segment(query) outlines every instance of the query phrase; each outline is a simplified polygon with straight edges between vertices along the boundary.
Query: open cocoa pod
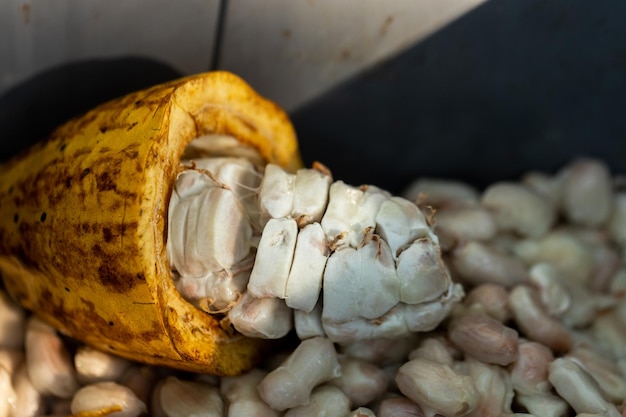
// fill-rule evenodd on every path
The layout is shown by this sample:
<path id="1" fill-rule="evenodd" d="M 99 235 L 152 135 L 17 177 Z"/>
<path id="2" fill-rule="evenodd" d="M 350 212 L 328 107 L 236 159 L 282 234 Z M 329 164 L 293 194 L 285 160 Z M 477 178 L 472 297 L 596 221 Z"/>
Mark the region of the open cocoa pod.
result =
<path id="1" fill-rule="evenodd" d="M 49 138 L 0 167 L 0 272 L 6 288 L 16 300 L 67 335 L 104 350 L 141 362 L 221 375 L 234 375 L 252 367 L 260 354 L 264 340 L 246 338 L 220 325 L 219 320 L 186 302 L 174 288 L 166 254 L 168 204 L 181 160 L 186 155 L 214 156 L 227 155 L 245 156 L 256 164 L 274 163 L 292 171 L 301 165 L 294 130 L 286 114 L 276 105 L 262 98 L 238 77 L 226 72 L 212 72 L 189 77 L 153 87 L 106 103 L 58 128 Z"/>

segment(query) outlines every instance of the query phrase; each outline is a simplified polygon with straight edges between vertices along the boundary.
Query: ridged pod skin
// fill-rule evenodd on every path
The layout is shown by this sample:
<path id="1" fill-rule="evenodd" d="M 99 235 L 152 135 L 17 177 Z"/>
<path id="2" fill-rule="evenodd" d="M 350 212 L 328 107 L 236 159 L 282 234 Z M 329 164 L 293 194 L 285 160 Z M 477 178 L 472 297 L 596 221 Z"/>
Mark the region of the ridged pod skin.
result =
<path id="1" fill-rule="evenodd" d="M 167 217 L 168 204 L 183 153 L 193 139 L 206 134 L 226 135 L 236 138 L 239 144 L 234 151 L 246 150 L 259 156 L 258 163 L 273 162 L 293 171 L 301 165 L 294 130 L 286 114 L 274 104 L 262 98 L 237 76 L 226 72 L 211 72 L 176 80 L 108 102 L 58 128 L 48 139 L 0 167 L 0 270 L 5 286 L 17 301 L 67 335 L 104 350 L 141 362 L 218 375 L 235 375 L 252 367 L 262 351 L 263 341 L 245 338 L 221 327 L 217 320 L 183 300 L 174 287 L 166 255 Z"/>

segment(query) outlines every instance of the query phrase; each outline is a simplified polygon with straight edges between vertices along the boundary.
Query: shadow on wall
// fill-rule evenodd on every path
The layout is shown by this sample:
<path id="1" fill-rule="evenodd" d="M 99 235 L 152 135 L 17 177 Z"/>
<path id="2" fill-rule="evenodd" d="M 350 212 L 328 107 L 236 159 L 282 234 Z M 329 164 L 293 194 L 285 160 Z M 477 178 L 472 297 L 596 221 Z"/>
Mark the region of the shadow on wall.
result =
<path id="1" fill-rule="evenodd" d="M 16 86 L 0 97 L 0 130 L 1 134 L 0 161 L 4 161 L 24 149 L 44 138 L 56 127 L 73 117 L 81 114 L 101 103 L 131 92 L 180 77 L 182 75 L 165 64 L 150 59 L 136 58 L 123 58 L 107 60 L 93 60 L 63 65 L 43 72 Z"/>
<path id="2" fill-rule="evenodd" d="M 292 115 L 300 140 L 303 155 L 307 164 L 317 159 L 330 167 L 336 178 L 355 184 L 372 183 L 397 192 L 412 179 L 423 175 L 464 179 L 481 187 L 498 180 L 515 179 L 528 170 L 535 169 L 552 172 L 576 156 L 592 156 L 607 160 L 614 172 L 626 173 L 626 28 L 626 2 L 599 0 L 592 3 L 581 0 L 491 0 L 407 51 L 335 89 Z"/>

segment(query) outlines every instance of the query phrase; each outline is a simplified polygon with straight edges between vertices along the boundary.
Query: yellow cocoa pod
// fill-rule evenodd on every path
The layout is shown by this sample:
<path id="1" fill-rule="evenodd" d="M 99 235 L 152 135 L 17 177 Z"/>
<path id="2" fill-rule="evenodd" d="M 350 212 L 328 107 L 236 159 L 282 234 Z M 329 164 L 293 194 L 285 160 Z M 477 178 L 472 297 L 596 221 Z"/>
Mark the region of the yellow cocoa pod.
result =
<path id="1" fill-rule="evenodd" d="M 264 341 L 245 338 L 220 325 L 218 319 L 199 310 L 181 298 L 174 286 L 166 254 L 167 218 L 168 206 L 180 161 L 186 151 L 208 155 L 246 155 L 259 163 L 275 163 L 293 171 L 301 165 L 294 130 L 285 112 L 273 103 L 262 98 L 237 76 L 226 72 L 211 72 L 176 80 L 108 102 L 58 128 L 48 139 L 0 167 L 0 270 L 5 286 L 17 301 L 65 334 L 101 349 L 141 362 L 221 375 L 234 375 L 252 367 L 258 358 Z M 188 145 L 192 142 L 200 144 L 193 149 Z"/>

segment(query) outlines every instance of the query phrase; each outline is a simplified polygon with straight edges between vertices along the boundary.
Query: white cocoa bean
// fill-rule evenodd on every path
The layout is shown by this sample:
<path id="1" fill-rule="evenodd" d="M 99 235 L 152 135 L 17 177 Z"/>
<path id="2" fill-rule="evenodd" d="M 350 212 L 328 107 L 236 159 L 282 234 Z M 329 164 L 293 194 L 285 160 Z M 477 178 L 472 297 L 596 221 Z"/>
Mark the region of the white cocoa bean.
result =
<path id="1" fill-rule="evenodd" d="M 333 243 L 338 249 L 347 245 L 356 248 L 360 244 L 368 230 L 374 231 L 376 225 L 375 218 L 382 204 L 391 196 L 387 193 L 373 186 L 366 186 L 359 188 L 347 185 L 341 181 L 336 181 L 330 187 L 329 202 L 321 222 L 323 228 L 327 235 L 328 241 Z"/>
<path id="2" fill-rule="evenodd" d="M 570 279 L 580 283 L 585 284 L 590 281 L 594 266 L 594 262 L 593 255 L 586 244 L 579 238 L 565 230 L 557 230 L 552 231 L 542 238 L 537 240 L 533 240 L 529 239 L 520 241 L 513 249 L 516 256 L 523 260 L 529 265 L 546 262 L 554 266 Z"/>
<path id="3" fill-rule="evenodd" d="M 169 376 L 164 381 L 159 390 L 159 400 L 160 406 L 164 413 L 169 417 L 185 417 L 189 416 L 220 417 L 224 416 L 224 406 L 223 401 L 219 393 L 219 389 L 209 384 L 200 382 L 182 380 L 173 376 Z"/>
<path id="4" fill-rule="evenodd" d="M 329 251 L 324 231 L 319 223 L 312 223 L 302 228 L 298 234 L 293 258 L 286 285 L 285 300 L 287 305 L 291 308 L 310 312 L 314 308 L 318 301 Z"/>
<path id="5" fill-rule="evenodd" d="M 447 269 L 441 257 L 439 249 L 434 242 L 427 238 L 423 238 L 415 241 L 404 250 L 398 256 L 396 269 L 398 278 L 401 282 L 400 293 L 400 301 L 409 304 L 418 304 L 436 300 L 441 297 L 450 286 L 451 280 Z"/>
<path id="6" fill-rule="evenodd" d="M 168 208 L 168 231 L 167 250 L 170 264 L 181 276 L 199 278 L 211 273 L 224 270 L 229 271 L 249 255 L 251 248 L 252 227 L 243 207 L 231 190 L 223 187 L 206 173 L 193 170 L 185 170 L 179 176 Z"/>
<path id="7" fill-rule="evenodd" d="M 511 406 L 514 395 L 513 389 L 509 373 L 502 367 L 495 365 L 490 365 L 468 357 L 465 361 L 456 363 L 455 368 L 468 375 L 473 381 L 478 397 L 476 406 L 466 417 L 498 417 L 511 412 Z"/>
<path id="8" fill-rule="evenodd" d="M 92 412 L 91 413 L 101 412 L 105 415 L 114 412 L 116 416 L 123 417 L 136 417 L 146 413 L 147 409 L 146 405 L 136 397 L 132 391 L 126 387 L 112 382 L 99 382 L 82 387 L 77 391 L 72 400 L 71 405 L 72 414 Z"/>
<path id="9" fill-rule="evenodd" d="M 401 283 L 396 273 L 395 263 L 389 247 L 384 240 L 375 235 L 367 243 L 357 249 L 347 247 L 333 253 L 328 260 L 324 276 L 323 309 L 323 322 L 341 322 L 358 318 L 375 319 L 383 315 L 399 302 Z"/>
<path id="10" fill-rule="evenodd" d="M 259 216 L 258 192 L 262 178 L 262 174 L 258 172 L 250 160 L 245 158 L 227 157 L 212 157 L 206 158 L 195 159 L 196 168 L 209 171 L 222 188 L 226 188 L 232 191 L 249 217 L 251 225 L 260 225 Z"/>
<path id="11" fill-rule="evenodd" d="M 500 230 L 505 231 L 512 231 L 522 236 L 533 237 L 537 238 L 544 235 L 551 227 L 555 220 L 556 214 L 551 204 L 535 192 L 521 184 L 509 183 L 496 183 L 486 189 L 482 197 L 482 205 L 494 214 L 494 219 Z"/>
<path id="12" fill-rule="evenodd" d="M 568 330 L 558 321 L 549 316 L 541 304 L 536 290 L 527 286 L 521 285 L 516 287 L 511 291 L 509 299 L 515 321 L 518 327 L 524 335 L 530 339 L 541 343 L 556 351 L 562 352 L 568 350 L 571 344 L 571 336 Z"/>
<path id="13" fill-rule="evenodd" d="M 250 221 L 233 192 L 229 189 L 211 187 L 198 197 L 200 204 L 198 208 L 197 219 L 193 219 L 191 212 L 188 216 L 186 226 L 187 237 L 185 243 L 186 263 L 190 256 L 203 266 L 203 274 L 191 276 L 202 276 L 210 272 L 231 271 L 237 267 L 250 253 L 253 230 Z"/>
<path id="14" fill-rule="evenodd" d="M 432 416 L 436 413 L 451 417 L 465 416 L 473 411 L 478 404 L 479 395 L 470 377 L 458 372 L 447 365 L 431 361 L 427 359 L 417 358 L 406 363 L 400 368 L 396 377 L 396 382 L 401 392 L 421 407 L 425 415 Z"/>
<path id="15" fill-rule="evenodd" d="M 614 404 L 622 404 L 626 399 L 626 379 L 611 361 L 607 360 L 594 350 L 589 347 L 577 345 L 564 357 L 571 359 L 591 376 L 596 381 L 604 396 Z"/>
<path id="16" fill-rule="evenodd" d="M 462 315 L 453 319 L 449 325 L 449 336 L 452 342 L 462 351 L 468 355 L 486 363 L 505 366 L 516 360 L 518 356 L 518 336 L 517 331 L 484 314 L 473 313 Z"/>
<path id="17" fill-rule="evenodd" d="M 621 414 L 614 405 L 606 401 L 599 390 L 597 385 L 593 379 L 571 359 L 563 358 L 557 358 L 551 364 L 549 370 L 549 379 L 558 394 L 568 402 L 577 413 L 594 413 L 609 417 L 622 417 Z"/>
<path id="18" fill-rule="evenodd" d="M 492 214 L 486 209 L 480 206 L 472 207 L 456 207 L 444 208 L 436 212 L 436 223 L 435 230 L 438 236 L 444 234 L 456 242 L 475 241 L 487 241 L 495 237 L 498 230 Z"/>
<path id="19" fill-rule="evenodd" d="M 613 311 L 597 316 L 591 325 L 593 340 L 601 346 L 603 350 L 609 353 L 617 360 L 626 360 L 626 321 L 620 316 L 619 311 Z"/>
<path id="20" fill-rule="evenodd" d="M 319 302 L 312 311 L 307 313 L 307 312 L 300 310 L 294 310 L 294 326 L 299 339 L 304 340 L 313 337 L 322 337 L 326 336 L 323 326 L 322 319 L 322 306 Z"/>
<path id="21" fill-rule="evenodd" d="M 566 289 L 562 286 L 560 281 L 557 276 L 559 272 L 555 267 L 548 263 L 544 262 L 533 265 L 530 269 L 529 274 L 529 281 L 538 289 L 540 298 L 549 315 L 556 317 L 562 316 L 572 305 L 572 298 Z"/>
<path id="22" fill-rule="evenodd" d="M 563 186 L 562 179 L 557 176 L 550 176 L 544 173 L 532 171 L 522 176 L 521 183 L 539 195 L 555 209 L 559 209 L 562 198 L 562 188 Z"/>
<path id="23" fill-rule="evenodd" d="M 570 409 L 566 401 L 559 397 L 550 393 L 543 393 L 539 394 L 518 394 L 516 397 L 516 401 L 534 415 L 544 417 L 560 417 L 567 416 Z"/>
<path id="24" fill-rule="evenodd" d="M 316 337 L 303 341 L 299 345 L 284 363 L 265 377 L 258 386 L 259 394 L 264 401 L 274 409 L 280 411 L 299 406 L 309 404 L 311 393 L 315 387 L 340 375 L 340 367 L 334 347 L 330 340 L 323 338 Z"/>
<path id="25" fill-rule="evenodd" d="M 398 256 L 403 247 L 420 238 L 427 238 L 436 240 L 436 237 L 430 228 L 423 214 L 416 205 L 405 199 L 398 197 L 391 197 L 382 203 L 375 217 L 376 227 L 376 231 L 388 244 L 393 256 Z"/>
<path id="26" fill-rule="evenodd" d="M 78 348 L 74 358 L 74 363 L 78 379 L 81 384 L 86 384 L 103 381 L 116 381 L 121 377 L 124 372 L 130 365 L 129 361 L 120 357 L 86 346 L 82 346 Z"/>
<path id="27" fill-rule="evenodd" d="M 26 333 L 26 363 L 28 375 L 34 387 L 41 393 L 45 395 L 53 395 L 63 398 L 70 398 L 79 387 L 71 357 L 59 336 L 53 328 L 36 317 L 31 317 L 28 321 Z"/>
<path id="28" fill-rule="evenodd" d="M 223 270 L 216 272 L 211 272 L 202 277 L 188 277 L 180 276 L 175 278 L 174 282 L 178 291 L 183 298 L 201 309 L 210 312 L 226 312 L 232 308 L 240 298 L 245 291 L 249 280 L 253 260 L 250 256 L 250 262 L 246 261 L 241 265 L 241 269 L 230 271 Z"/>
<path id="29" fill-rule="evenodd" d="M 376 415 L 378 417 L 395 417 L 399 416 L 408 417 L 427 417 L 419 405 L 405 397 L 394 397 L 385 399 L 379 404 Z"/>
<path id="30" fill-rule="evenodd" d="M 279 417 L 281 413 L 270 408 L 260 397 L 257 388 L 259 384 L 266 376 L 267 372 L 258 369 L 254 369 L 249 372 L 240 376 L 221 378 L 220 391 L 227 402 L 227 417 L 237 417 L 241 416 L 256 417 Z"/>
<path id="31" fill-rule="evenodd" d="M 527 281 L 527 268 L 520 260 L 508 255 L 482 243 L 476 242 L 466 242 L 468 243 L 457 246 L 452 252 L 451 262 L 454 269 L 463 281 L 468 283 L 477 285 L 485 283 L 497 284 L 508 288 Z"/>
<path id="32" fill-rule="evenodd" d="M 592 159 L 581 159 L 566 166 L 559 175 L 563 178 L 563 207 L 565 214 L 572 223 L 590 226 L 601 226 L 608 221 L 612 213 L 614 202 L 613 188 L 609 170 L 605 163 Z"/>
<path id="33" fill-rule="evenodd" d="M 382 338 L 397 338 L 410 333 L 405 319 L 406 313 L 405 308 L 406 304 L 400 303 L 385 314 L 375 319 L 356 318 L 349 320 L 333 321 L 329 320 L 323 321 L 324 331 L 327 337 L 332 341 L 341 345 L 350 344 L 362 340 Z"/>
<path id="34" fill-rule="evenodd" d="M 455 359 L 453 355 L 456 348 L 450 345 L 449 341 L 444 341 L 442 337 L 428 337 L 420 342 L 419 347 L 410 352 L 408 359 L 410 360 L 418 358 L 422 358 L 451 366 L 453 365 Z"/>
<path id="35" fill-rule="evenodd" d="M 461 284 L 452 284 L 441 298 L 433 301 L 416 304 L 399 303 L 385 314 L 375 319 L 358 318 L 350 320 L 337 321 L 323 320 L 325 333 L 332 341 L 341 344 L 348 344 L 365 339 L 390 338 L 397 338 L 411 332 L 425 332 L 433 330 L 447 317 L 454 306 L 460 301 L 464 294 Z"/>
<path id="36" fill-rule="evenodd" d="M 431 206 L 437 208 L 454 205 L 460 205 L 465 206 L 477 204 L 480 197 L 478 191 L 473 187 L 468 184 L 458 181 L 429 178 L 420 178 L 411 183 L 403 194 L 405 198 L 416 203 L 421 207 Z"/>
<path id="37" fill-rule="evenodd" d="M 464 299 L 463 304 L 470 310 L 481 311 L 493 318 L 503 323 L 509 320 L 512 315 L 508 302 L 508 293 L 507 289 L 500 285 L 487 283 L 479 285 L 471 289 Z"/>
<path id="38" fill-rule="evenodd" d="M 549 392 L 553 388 L 548 379 L 549 364 L 554 360 L 554 356 L 551 350 L 544 345 L 533 341 L 521 340 L 518 349 L 518 357 L 510 368 L 511 375 L 511 379 L 514 388 L 518 394 L 525 394 L 529 395 L 542 394 Z"/>
<path id="39" fill-rule="evenodd" d="M 295 184 L 296 176 L 288 173 L 278 166 L 273 164 L 268 164 L 265 168 L 263 179 L 261 183 L 258 197 L 261 216 L 261 225 L 264 226 L 272 218 L 279 218 L 290 217 L 293 209 L 293 205 L 295 190 Z"/>
<path id="40" fill-rule="evenodd" d="M 433 301 L 416 304 L 407 304 L 401 303 L 398 307 L 409 331 L 414 332 L 425 332 L 433 330 L 449 315 L 452 309 L 465 295 L 463 288 L 460 284 L 451 284 L 445 294 L 438 299 Z"/>
<path id="41" fill-rule="evenodd" d="M 15 402 L 13 406 L 12 416 L 17 417 L 33 417 L 45 413 L 46 409 L 46 402 L 44 396 L 35 388 L 30 380 L 26 367 L 22 366 L 13 376 L 13 384 L 15 395 Z"/>
<path id="42" fill-rule="evenodd" d="M 249 337 L 263 338 L 268 339 L 276 339 L 285 336 L 293 327 L 293 313 L 287 306 L 283 300 L 276 298 L 257 298 L 246 292 L 241 299 L 228 313 L 228 318 L 237 331 Z"/>
<path id="43" fill-rule="evenodd" d="M 538 288 L 541 299 L 549 314 L 559 318 L 563 324 L 570 328 L 584 328 L 595 318 L 598 313 L 614 304 L 613 300 L 594 293 L 586 286 L 576 281 L 572 281 L 560 271 L 549 264 L 541 263 L 532 267 L 530 271 L 530 281 Z"/>
<path id="44" fill-rule="evenodd" d="M 298 229 L 295 219 L 283 218 L 277 219 L 273 218 L 269 220 L 264 227 L 247 288 L 249 293 L 257 298 L 272 297 L 285 298 L 287 283 L 296 245 Z"/>
<path id="45" fill-rule="evenodd" d="M 350 412 L 351 408 L 350 400 L 339 388 L 329 385 L 323 385 L 314 389 L 311 394 L 311 398 L 308 404 L 295 407 L 289 410 L 285 413 L 284 417 L 317 417 L 321 416 L 330 417 L 346 417 Z"/>
<path id="46" fill-rule="evenodd" d="M 296 174 L 293 201 L 292 217 L 298 219 L 298 224 L 301 226 L 315 222 L 320 222 L 325 211 L 328 200 L 329 189 L 332 181 L 330 173 L 317 169 L 299 169 Z"/>
<path id="47" fill-rule="evenodd" d="M 358 359 L 343 356 L 338 359 L 341 366 L 341 376 L 330 381 L 329 384 L 336 386 L 350 399 L 353 406 L 364 406 L 370 403 L 382 395 L 387 390 L 387 376 L 379 367 L 365 361 Z"/>

